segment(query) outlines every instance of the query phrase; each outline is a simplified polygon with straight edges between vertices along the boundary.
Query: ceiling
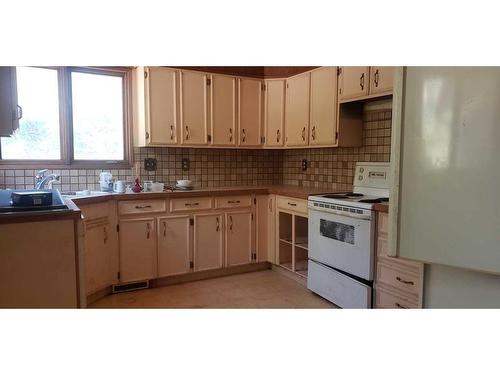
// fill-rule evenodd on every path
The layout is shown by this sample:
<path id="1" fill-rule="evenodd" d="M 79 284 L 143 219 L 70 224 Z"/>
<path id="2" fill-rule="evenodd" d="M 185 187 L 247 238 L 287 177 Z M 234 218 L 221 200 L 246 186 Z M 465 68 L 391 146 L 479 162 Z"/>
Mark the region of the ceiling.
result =
<path id="1" fill-rule="evenodd" d="M 206 72 L 250 77 L 259 78 L 283 78 L 292 76 L 316 68 L 315 66 L 176 66 L 175 68 L 195 70 Z"/>

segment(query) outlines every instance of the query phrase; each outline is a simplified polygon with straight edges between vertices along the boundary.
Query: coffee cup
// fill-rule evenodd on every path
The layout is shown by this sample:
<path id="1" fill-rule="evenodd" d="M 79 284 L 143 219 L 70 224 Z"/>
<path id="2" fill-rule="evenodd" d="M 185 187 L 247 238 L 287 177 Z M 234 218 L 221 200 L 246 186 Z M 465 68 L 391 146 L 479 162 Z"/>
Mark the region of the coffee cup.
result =
<path id="1" fill-rule="evenodd" d="M 126 190 L 126 181 L 119 180 L 115 182 L 114 181 L 113 187 L 113 191 L 117 193 L 124 193 Z"/>

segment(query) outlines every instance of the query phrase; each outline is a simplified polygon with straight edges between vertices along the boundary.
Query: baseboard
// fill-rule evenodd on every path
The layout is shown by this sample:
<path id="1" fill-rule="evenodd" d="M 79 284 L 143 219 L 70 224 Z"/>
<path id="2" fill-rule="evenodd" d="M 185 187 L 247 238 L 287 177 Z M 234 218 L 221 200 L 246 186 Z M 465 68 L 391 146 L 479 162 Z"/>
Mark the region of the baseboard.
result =
<path id="1" fill-rule="evenodd" d="M 204 271 L 194 272 L 186 274 L 170 276 L 149 280 L 149 287 L 152 288 L 160 287 L 208 279 L 252 272 L 271 269 L 271 263 L 267 262 L 261 262 L 257 263 L 254 263 L 243 265 Z M 87 296 L 87 306 L 111 294 L 112 294 L 112 285 L 94 293 Z"/>

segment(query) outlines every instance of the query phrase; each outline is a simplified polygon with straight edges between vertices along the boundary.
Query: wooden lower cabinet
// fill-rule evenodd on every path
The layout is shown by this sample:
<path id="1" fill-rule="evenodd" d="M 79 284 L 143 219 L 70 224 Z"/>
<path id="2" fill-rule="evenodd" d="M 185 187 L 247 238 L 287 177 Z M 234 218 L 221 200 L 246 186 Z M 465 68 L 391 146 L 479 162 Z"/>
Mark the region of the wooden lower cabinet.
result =
<path id="1" fill-rule="evenodd" d="M 120 265 L 120 282 L 128 282 L 152 279 L 156 277 L 157 273 L 157 262 L 156 239 L 155 218 L 151 217 L 144 218 L 122 219 L 119 223 Z"/>
<path id="2" fill-rule="evenodd" d="M 230 212 L 225 214 L 226 225 L 225 236 L 225 245 L 226 250 L 225 255 L 225 263 L 227 267 L 232 266 L 252 263 L 252 213 L 248 211 L 246 212 Z"/>
<path id="3" fill-rule="evenodd" d="M 162 277 L 187 273 L 190 271 L 190 251 L 191 247 L 190 222 L 190 218 L 187 214 L 182 216 L 163 217 L 158 219 L 158 277 Z"/>
<path id="4" fill-rule="evenodd" d="M 267 261 L 274 264 L 276 262 L 275 249 L 275 241 L 276 243 L 275 235 L 275 195 L 258 195 L 256 199 L 256 258 L 257 262 Z"/>
<path id="5" fill-rule="evenodd" d="M 194 271 L 198 271 L 222 268 L 224 264 L 223 259 L 224 232 L 223 219 L 223 214 L 215 213 L 211 213 L 207 214 L 200 214 L 194 215 L 194 240 L 193 253 Z"/>
<path id="6" fill-rule="evenodd" d="M 102 221 L 90 222 L 85 223 L 85 258 L 86 292 L 88 295 L 114 284 L 118 281 L 118 248 L 116 242 L 116 231 L 107 220 L 100 220 Z"/>

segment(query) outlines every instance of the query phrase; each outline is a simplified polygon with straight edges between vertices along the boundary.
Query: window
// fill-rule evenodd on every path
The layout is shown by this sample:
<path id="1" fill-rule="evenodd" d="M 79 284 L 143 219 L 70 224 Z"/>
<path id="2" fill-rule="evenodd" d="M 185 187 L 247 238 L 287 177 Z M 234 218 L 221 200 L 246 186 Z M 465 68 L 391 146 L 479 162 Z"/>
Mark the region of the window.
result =
<path id="1" fill-rule="evenodd" d="M 51 68 L 31 67 L 16 67 L 18 103 L 23 109 L 23 116 L 19 124 L 19 129 L 10 137 L 0 137 L 0 164 L 62 164 L 95 167 L 108 167 L 111 163 L 121 167 L 129 162 L 129 145 L 127 141 L 128 98 L 129 74 L 127 69 L 64 67 Z"/>

